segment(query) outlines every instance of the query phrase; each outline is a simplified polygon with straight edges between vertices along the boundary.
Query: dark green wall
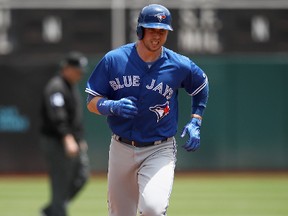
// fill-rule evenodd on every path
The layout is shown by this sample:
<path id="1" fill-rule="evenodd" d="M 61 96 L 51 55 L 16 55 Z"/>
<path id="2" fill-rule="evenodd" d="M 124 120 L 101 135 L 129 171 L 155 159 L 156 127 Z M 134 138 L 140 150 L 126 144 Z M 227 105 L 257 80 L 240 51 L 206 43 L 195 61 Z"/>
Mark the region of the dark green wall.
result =
<path id="1" fill-rule="evenodd" d="M 287 84 L 288 78 L 288 56 L 284 55 L 232 55 L 228 56 L 216 56 L 190 57 L 208 74 L 210 85 L 210 96 L 201 131 L 201 147 L 197 152 L 189 153 L 180 147 L 187 141 L 179 137 L 179 133 L 190 118 L 190 97 L 181 89 L 179 96 L 180 105 L 179 128 L 176 138 L 178 142 L 178 153 L 177 170 L 257 170 L 288 169 L 288 117 L 287 110 L 288 106 L 287 97 L 288 88 Z M 105 117 L 90 114 L 85 107 L 85 116 L 86 134 L 90 147 L 89 151 L 92 169 L 96 171 L 103 171 L 107 169 L 108 152 L 111 134 L 107 126 Z M 91 58 L 91 70 L 100 58 Z M 89 75 L 88 73 L 80 87 L 83 91 Z"/>

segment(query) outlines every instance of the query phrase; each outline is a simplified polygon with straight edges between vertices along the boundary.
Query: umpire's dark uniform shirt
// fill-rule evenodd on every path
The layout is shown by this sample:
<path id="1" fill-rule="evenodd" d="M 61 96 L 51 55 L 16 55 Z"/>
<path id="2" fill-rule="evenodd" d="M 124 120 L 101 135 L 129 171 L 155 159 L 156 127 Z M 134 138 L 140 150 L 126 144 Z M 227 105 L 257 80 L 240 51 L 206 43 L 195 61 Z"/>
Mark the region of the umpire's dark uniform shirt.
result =
<path id="1" fill-rule="evenodd" d="M 81 99 L 79 91 L 76 85 L 72 85 L 67 82 L 64 78 L 59 75 L 52 78 L 46 86 L 44 93 L 44 99 L 42 109 L 43 120 L 42 129 L 43 134 L 47 136 L 53 137 L 61 139 L 67 134 L 72 134 L 78 142 L 83 139 L 84 133 L 83 135 L 82 110 Z"/>

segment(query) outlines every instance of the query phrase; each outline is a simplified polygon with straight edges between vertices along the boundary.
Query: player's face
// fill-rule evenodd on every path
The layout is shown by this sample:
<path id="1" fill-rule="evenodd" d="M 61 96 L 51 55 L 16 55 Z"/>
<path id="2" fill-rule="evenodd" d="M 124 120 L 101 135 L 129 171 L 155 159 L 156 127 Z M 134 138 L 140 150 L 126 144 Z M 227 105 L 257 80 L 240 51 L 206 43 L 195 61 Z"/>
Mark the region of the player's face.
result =
<path id="1" fill-rule="evenodd" d="M 143 43 L 147 50 L 153 52 L 157 51 L 161 49 L 162 45 L 164 45 L 167 39 L 168 34 L 168 30 L 161 29 L 145 28 L 144 29 L 144 34 Z"/>

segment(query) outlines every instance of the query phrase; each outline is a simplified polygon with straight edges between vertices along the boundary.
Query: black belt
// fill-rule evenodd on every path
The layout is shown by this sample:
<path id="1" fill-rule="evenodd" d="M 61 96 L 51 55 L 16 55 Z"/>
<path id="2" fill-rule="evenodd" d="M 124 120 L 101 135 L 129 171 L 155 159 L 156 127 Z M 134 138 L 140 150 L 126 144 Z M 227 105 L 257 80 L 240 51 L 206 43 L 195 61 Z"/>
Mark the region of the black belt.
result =
<path id="1" fill-rule="evenodd" d="M 129 140 L 114 134 L 113 137 L 116 140 L 122 142 L 126 144 L 131 145 L 135 147 L 144 147 L 156 145 L 160 144 L 164 142 L 169 141 L 173 139 L 173 137 L 171 137 L 160 140 L 152 142 L 140 142 Z"/>

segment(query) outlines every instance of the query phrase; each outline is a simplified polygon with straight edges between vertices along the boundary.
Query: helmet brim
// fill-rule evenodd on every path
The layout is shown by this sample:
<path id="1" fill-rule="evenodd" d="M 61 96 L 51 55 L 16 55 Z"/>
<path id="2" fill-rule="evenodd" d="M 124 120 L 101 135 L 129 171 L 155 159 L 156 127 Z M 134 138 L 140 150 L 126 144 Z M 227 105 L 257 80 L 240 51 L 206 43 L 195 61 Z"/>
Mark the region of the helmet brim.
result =
<path id="1" fill-rule="evenodd" d="M 140 22 L 139 26 L 142 26 L 144 28 L 150 28 L 159 29 L 163 29 L 171 31 L 173 31 L 173 29 L 170 25 L 162 23 L 143 23 L 141 24 Z"/>

